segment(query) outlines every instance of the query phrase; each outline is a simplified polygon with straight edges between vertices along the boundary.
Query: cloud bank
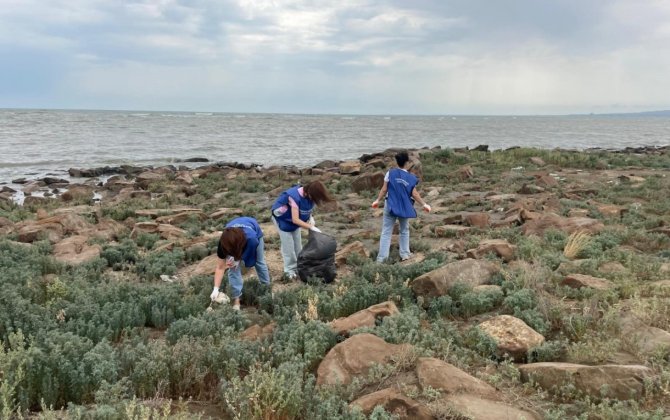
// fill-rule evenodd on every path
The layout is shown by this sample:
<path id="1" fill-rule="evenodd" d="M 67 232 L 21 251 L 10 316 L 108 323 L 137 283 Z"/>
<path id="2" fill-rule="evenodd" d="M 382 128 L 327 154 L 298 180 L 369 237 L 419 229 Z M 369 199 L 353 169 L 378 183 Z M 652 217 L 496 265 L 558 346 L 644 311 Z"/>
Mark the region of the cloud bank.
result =
<path id="1" fill-rule="evenodd" d="M 608 2 L 511 0 L 501 2 L 421 0 L 408 1 L 200 0 L 107 1 L 95 0 L 0 0 L 0 107 L 190 110 L 244 112 L 418 114 L 530 114 L 635 111 L 670 107 L 670 2 L 614 0 Z"/>

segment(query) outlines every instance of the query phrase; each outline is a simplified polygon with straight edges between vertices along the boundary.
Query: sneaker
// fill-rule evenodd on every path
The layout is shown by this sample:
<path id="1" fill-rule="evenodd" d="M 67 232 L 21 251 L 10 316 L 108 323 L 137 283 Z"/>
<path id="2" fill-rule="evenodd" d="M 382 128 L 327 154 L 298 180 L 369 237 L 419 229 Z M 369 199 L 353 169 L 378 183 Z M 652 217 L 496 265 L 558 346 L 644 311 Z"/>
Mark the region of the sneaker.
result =
<path id="1" fill-rule="evenodd" d="M 240 305 L 238 304 L 234 304 L 232 307 L 233 310 L 236 311 L 240 311 Z"/>
<path id="2" fill-rule="evenodd" d="M 413 255 L 415 254 L 411 253 L 407 256 L 403 257 L 401 257 L 401 261 L 406 261 L 411 259 L 415 256 Z"/>

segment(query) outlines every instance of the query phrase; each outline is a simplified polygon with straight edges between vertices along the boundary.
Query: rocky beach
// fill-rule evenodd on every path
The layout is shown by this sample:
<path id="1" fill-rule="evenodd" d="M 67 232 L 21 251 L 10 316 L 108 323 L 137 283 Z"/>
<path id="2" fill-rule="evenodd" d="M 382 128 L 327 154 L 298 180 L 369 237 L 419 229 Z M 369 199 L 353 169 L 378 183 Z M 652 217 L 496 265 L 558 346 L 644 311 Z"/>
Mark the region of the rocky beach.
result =
<path id="1" fill-rule="evenodd" d="M 309 168 L 205 161 L 202 157 L 162 167 L 124 166 L 68 170 L 69 177 L 18 178 L 0 188 L 0 343 L 0 408 L 9 416 L 22 414 L 42 418 L 136 414 L 142 419 L 168 412 L 176 418 L 305 419 L 317 418 L 378 419 L 565 419 L 661 419 L 670 414 L 670 147 L 575 151 L 516 148 L 489 151 L 484 145 L 473 148 L 428 148 L 411 150 L 411 171 L 421 179 L 418 189 L 433 209 L 411 221 L 411 260 L 400 262 L 395 234 L 389 263 L 375 264 L 383 210 L 369 207 L 393 164 L 394 148 L 347 161 L 324 161 Z M 338 239 L 338 277 L 334 284 L 283 282 L 279 239 L 268 210 L 278 194 L 292 184 L 322 180 L 338 201 L 315 212 L 317 227 Z M 239 214 L 257 218 L 265 235 L 266 257 L 273 280 L 272 291 L 259 284 L 253 270 L 247 272 L 241 312 L 208 301 L 221 226 Z"/>

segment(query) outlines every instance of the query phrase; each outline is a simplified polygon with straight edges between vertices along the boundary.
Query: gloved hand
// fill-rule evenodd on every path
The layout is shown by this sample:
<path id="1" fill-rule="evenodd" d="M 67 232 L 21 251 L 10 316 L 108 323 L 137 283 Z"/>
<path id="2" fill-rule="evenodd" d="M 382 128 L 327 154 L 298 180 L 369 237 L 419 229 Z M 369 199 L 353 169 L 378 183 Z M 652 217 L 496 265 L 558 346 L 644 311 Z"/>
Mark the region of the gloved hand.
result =
<path id="1" fill-rule="evenodd" d="M 423 208 L 425 212 L 430 212 L 431 210 L 431 206 L 426 203 L 424 203 Z"/>
<path id="2" fill-rule="evenodd" d="M 213 302 L 216 299 L 219 294 L 219 289 L 218 287 L 214 287 L 212 292 L 210 296 L 210 298 Z"/>
<path id="3" fill-rule="evenodd" d="M 379 206 L 379 200 L 375 200 L 372 204 L 371 207 L 374 208 L 378 208 Z"/>
<path id="4" fill-rule="evenodd" d="M 314 226 L 310 227 L 310 230 L 316 232 L 321 233 L 321 230 L 317 228 Z"/>

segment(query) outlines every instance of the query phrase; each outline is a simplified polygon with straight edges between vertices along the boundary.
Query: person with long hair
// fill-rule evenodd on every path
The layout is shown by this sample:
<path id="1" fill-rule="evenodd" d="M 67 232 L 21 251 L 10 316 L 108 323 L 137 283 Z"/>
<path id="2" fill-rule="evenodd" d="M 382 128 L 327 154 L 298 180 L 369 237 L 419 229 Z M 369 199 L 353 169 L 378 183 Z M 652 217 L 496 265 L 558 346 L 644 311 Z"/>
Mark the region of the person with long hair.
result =
<path id="1" fill-rule="evenodd" d="M 221 297 L 219 289 L 225 272 L 228 269 L 228 278 L 231 290 L 231 297 L 233 301 L 233 309 L 240 310 L 240 297 L 242 293 L 243 283 L 240 261 L 247 267 L 255 267 L 256 273 L 260 282 L 267 285 L 271 284 L 269 271 L 265 261 L 263 233 L 257 221 L 251 217 L 239 217 L 230 221 L 222 232 L 217 249 L 218 260 L 214 275 L 214 287 L 210 296 L 211 300 L 223 301 L 227 300 L 225 295 Z"/>
<path id="2" fill-rule="evenodd" d="M 312 212 L 315 205 L 319 206 L 334 200 L 322 182 L 317 180 L 302 186 L 294 186 L 281 193 L 271 208 L 273 221 L 278 228 L 281 244 L 281 250 L 284 266 L 284 275 L 291 280 L 297 278 L 297 257 L 302 249 L 302 245 L 300 233 L 300 228 L 321 232 L 315 225 Z"/>
<path id="3" fill-rule="evenodd" d="M 410 246 L 409 219 L 418 217 L 414 207 L 415 201 L 422 205 L 425 211 L 429 212 L 431 208 L 423 199 L 415 187 L 418 183 L 417 177 L 406 169 L 409 158 L 407 151 L 402 151 L 396 154 L 395 159 L 398 167 L 392 169 L 385 174 L 384 183 L 380 190 L 377 198 L 372 204 L 372 208 L 377 208 L 382 198 L 386 197 L 384 208 L 381 236 L 377 261 L 384 262 L 389 256 L 393 227 L 397 220 L 399 224 L 399 249 L 401 260 L 406 260 L 411 258 Z"/>

